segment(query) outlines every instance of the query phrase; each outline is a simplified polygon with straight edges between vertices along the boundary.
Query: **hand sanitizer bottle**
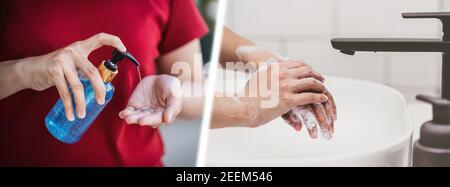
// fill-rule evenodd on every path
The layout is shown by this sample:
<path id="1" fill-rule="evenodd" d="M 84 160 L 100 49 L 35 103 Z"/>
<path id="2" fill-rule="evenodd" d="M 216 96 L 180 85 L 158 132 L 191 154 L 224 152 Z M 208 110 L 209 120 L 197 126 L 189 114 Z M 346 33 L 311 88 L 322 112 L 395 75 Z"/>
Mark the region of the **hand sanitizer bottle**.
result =
<path id="1" fill-rule="evenodd" d="M 48 130 L 54 137 L 62 142 L 70 144 L 76 143 L 90 126 L 100 113 L 113 97 L 114 91 L 114 87 L 111 82 L 118 72 L 118 68 L 117 63 L 126 58 L 132 62 L 137 66 L 141 65 L 129 52 L 121 52 L 115 49 L 112 54 L 112 58 L 101 63 L 98 68 L 100 74 L 104 82 L 106 90 L 105 102 L 102 106 L 98 104 L 95 99 L 95 94 L 92 86 L 89 80 L 84 75 L 80 74 L 79 77 L 84 87 L 84 91 L 86 104 L 86 114 L 85 118 L 79 118 L 75 115 L 75 121 L 69 121 L 66 117 L 63 103 L 60 98 L 47 115 L 45 119 L 46 126 Z M 74 112 L 76 110 L 74 104 Z"/>

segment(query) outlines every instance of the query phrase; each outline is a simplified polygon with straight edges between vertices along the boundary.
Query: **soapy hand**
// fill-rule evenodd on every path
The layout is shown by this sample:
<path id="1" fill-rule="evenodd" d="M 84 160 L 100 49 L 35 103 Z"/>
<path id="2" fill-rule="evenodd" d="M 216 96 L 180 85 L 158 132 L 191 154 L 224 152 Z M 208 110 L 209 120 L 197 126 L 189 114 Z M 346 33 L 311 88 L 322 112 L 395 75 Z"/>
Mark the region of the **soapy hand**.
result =
<path id="1" fill-rule="evenodd" d="M 287 110 L 281 105 L 280 111 L 290 111 L 282 115 L 282 118 L 297 131 L 301 130 L 302 126 L 306 126 L 311 138 L 318 138 L 318 131 L 322 137 L 326 139 L 331 139 L 332 135 L 334 132 L 334 123 L 336 120 L 336 106 L 333 97 L 330 92 L 323 87 L 322 92 L 316 92 L 319 90 L 309 90 L 297 91 L 297 95 L 310 92 L 320 94 L 320 93 L 325 95 L 328 101 L 312 103 L 307 105 L 293 102 L 290 104 L 298 104 L 292 107 Z M 297 81 L 309 77 L 317 80 L 323 82 L 324 80 L 322 76 L 319 77 L 311 75 L 320 75 L 312 69 L 309 65 L 297 60 L 291 60 L 269 50 L 255 46 L 242 46 L 237 48 L 235 53 L 239 60 L 246 62 L 266 62 L 283 64 L 288 63 L 288 64 L 297 63 L 299 65 L 295 68 L 302 68 L 308 70 L 309 73 L 296 77 Z M 274 117 L 267 113 L 266 119 L 261 121 L 270 121 Z M 283 89 L 279 91 L 283 94 Z M 280 86 L 282 80 L 280 78 Z M 283 73 L 280 70 L 280 75 Z M 286 84 L 292 84 L 291 82 Z"/>
<path id="2" fill-rule="evenodd" d="M 52 86 L 56 86 L 65 109 L 66 116 L 70 121 L 74 120 L 73 102 L 75 105 L 78 118 L 84 118 L 86 114 L 86 106 L 84 92 L 84 88 L 78 76 L 78 71 L 83 72 L 90 81 L 94 89 L 97 103 L 102 104 L 105 102 L 105 98 L 106 90 L 102 79 L 97 69 L 88 59 L 89 54 L 93 51 L 105 45 L 114 47 L 123 52 L 127 49 L 118 37 L 104 33 L 100 33 L 85 40 L 73 43 L 65 47 L 45 55 L 34 57 L 30 57 L 28 61 L 21 65 L 23 72 L 23 80 L 25 87 L 40 91 L 44 90 Z M 72 96 L 69 90 L 69 86 L 73 94 L 74 101 L 72 101 Z"/>
<path id="3" fill-rule="evenodd" d="M 299 131 L 303 128 L 301 127 L 305 125 L 309 133 L 310 137 L 314 139 L 318 137 L 318 127 L 320 127 L 320 133 L 322 138 L 327 139 L 331 139 L 334 132 L 334 123 L 336 120 L 336 108 L 333 97 L 326 89 L 325 94 L 328 97 L 328 101 L 321 104 L 317 103 L 309 105 L 302 106 L 298 106 L 282 116 L 283 119 L 296 130 Z"/>
<path id="4" fill-rule="evenodd" d="M 261 97 L 250 96 L 247 94 L 239 94 L 247 96 L 237 98 L 239 103 L 242 103 L 245 112 L 241 114 L 241 117 L 244 125 L 250 127 L 256 127 L 266 123 L 286 113 L 293 108 L 300 105 L 306 105 L 316 103 L 323 103 L 328 101 L 328 97 L 324 94 L 325 88 L 322 83 L 323 77 L 302 62 L 298 61 L 291 61 L 280 63 L 276 62 L 272 63 L 266 68 L 259 68 L 258 71 L 251 76 L 243 92 L 250 93 L 253 85 L 262 84 L 258 78 L 261 77 L 271 77 L 271 72 L 276 65 L 278 71 L 279 97 L 279 101 L 276 106 L 266 108 L 261 106 L 261 104 L 265 98 Z"/>
<path id="5" fill-rule="evenodd" d="M 337 119 L 336 110 L 336 105 L 333 97 L 329 91 L 325 89 L 323 93 L 327 96 L 328 100 L 322 103 L 316 103 L 304 106 L 301 105 L 296 107 L 281 117 L 296 130 L 300 131 L 303 125 L 307 127 L 310 137 L 314 139 L 318 137 L 318 127 L 320 127 L 320 134 L 322 138 L 327 139 L 331 139 L 334 132 L 334 123 Z M 310 67 L 306 63 L 305 66 Z"/>
<path id="6" fill-rule="evenodd" d="M 175 77 L 167 75 L 158 75 L 156 76 L 148 76 L 139 83 L 132 94 L 125 109 L 119 113 L 119 117 L 125 120 L 127 124 L 138 124 L 142 126 L 150 126 L 154 128 L 173 122 L 180 112 L 182 108 L 182 102 L 183 100 L 181 92 L 181 82 Z"/>

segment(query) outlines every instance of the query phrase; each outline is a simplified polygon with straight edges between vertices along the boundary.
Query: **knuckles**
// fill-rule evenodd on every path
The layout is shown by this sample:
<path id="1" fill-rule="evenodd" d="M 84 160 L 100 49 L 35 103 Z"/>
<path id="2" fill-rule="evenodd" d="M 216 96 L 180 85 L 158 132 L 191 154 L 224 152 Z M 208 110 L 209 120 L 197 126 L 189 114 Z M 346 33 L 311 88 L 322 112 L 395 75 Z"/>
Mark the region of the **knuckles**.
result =
<path id="1" fill-rule="evenodd" d="M 59 55 L 63 55 L 72 56 L 77 54 L 75 47 L 73 45 L 73 44 L 69 46 L 62 49 L 61 50 L 58 54 Z"/>
<path id="2" fill-rule="evenodd" d="M 88 76 L 92 76 L 97 74 L 98 73 L 98 69 L 94 66 L 88 66 L 90 67 L 86 68 L 86 72 L 85 72 Z"/>
<path id="3" fill-rule="evenodd" d="M 279 86 L 280 86 L 280 91 L 282 92 L 289 91 L 290 85 L 289 84 L 285 82 L 281 82 Z"/>
<path id="4" fill-rule="evenodd" d="M 71 94 L 68 92 L 62 92 L 61 94 L 60 92 L 61 99 L 66 101 L 70 101 L 71 99 Z"/>
<path id="5" fill-rule="evenodd" d="M 289 75 L 288 72 L 284 71 L 280 71 L 279 74 L 279 80 L 286 80 L 284 79 L 288 78 Z"/>
<path id="6" fill-rule="evenodd" d="M 62 70 L 61 66 L 56 66 L 54 65 L 52 66 L 47 69 L 47 73 L 49 74 L 50 78 L 58 78 L 62 76 L 63 74 L 62 75 Z M 54 62 L 58 64 L 59 63 L 61 62 Z"/>

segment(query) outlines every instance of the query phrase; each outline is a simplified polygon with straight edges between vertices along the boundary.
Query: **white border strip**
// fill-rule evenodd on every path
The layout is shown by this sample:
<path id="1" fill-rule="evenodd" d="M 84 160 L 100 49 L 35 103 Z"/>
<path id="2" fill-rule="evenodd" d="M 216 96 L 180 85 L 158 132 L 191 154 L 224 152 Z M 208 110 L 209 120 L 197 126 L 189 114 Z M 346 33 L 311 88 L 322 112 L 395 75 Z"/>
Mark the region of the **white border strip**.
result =
<path id="1" fill-rule="evenodd" d="M 215 31 L 213 39 L 213 43 L 211 59 L 209 65 L 209 74 L 207 82 L 207 86 L 205 91 L 205 95 L 203 115 L 202 123 L 198 147 L 196 166 L 199 167 L 205 167 L 205 161 L 209 129 L 210 129 L 210 125 L 213 103 L 216 78 L 216 74 L 218 70 L 218 65 L 219 61 L 221 44 L 222 38 L 225 15 L 227 5 L 225 0 L 218 0 L 217 12 L 218 11 L 216 20 Z"/>

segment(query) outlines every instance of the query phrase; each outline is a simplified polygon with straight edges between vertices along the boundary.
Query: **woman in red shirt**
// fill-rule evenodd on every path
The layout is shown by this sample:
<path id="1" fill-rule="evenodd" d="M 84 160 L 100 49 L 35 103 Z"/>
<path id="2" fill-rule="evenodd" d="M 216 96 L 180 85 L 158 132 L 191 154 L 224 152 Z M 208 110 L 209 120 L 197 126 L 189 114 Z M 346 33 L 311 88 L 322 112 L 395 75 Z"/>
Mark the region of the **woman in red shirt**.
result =
<path id="1" fill-rule="evenodd" d="M 125 121 L 119 118 L 118 113 L 124 109 L 134 89 L 139 82 L 135 67 L 130 63 L 120 63 L 120 71 L 113 82 L 116 89 L 115 96 L 77 144 L 69 145 L 59 142 L 48 133 L 44 123 L 45 116 L 60 97 L 64 102 L 68 119 L 85 116 L 83 88 L 79 86 L 77 70 L 87 75 L 93 85 L 98 103 L 104 102 L 104 87 L 96 68 L 102 61 L 111 57 L 112 46 L 122 51 L 129 50 L 140 62 L 143 76 L 158 74 L 170 74 L 170 66 L 177 61 L 192 62 L 192 53 L 199 53 L 199 38 L 207 32 L 207 28 L 192 0 L 98 0 L 94 1 L 82 0 L 70 0 L 66 1 L 52 0 L 35 1 L 31 0 L 20 0 L 14 1 L 0 0 L 2 7 L 0 38 L 0 78 L 1 82 L 0 97 L 0 166 L 162 166 L 161 159 L 163 152 L 163 145 L 158 129 L 133 125 L 125 125 Z M 147 82 L 169 82 L 171 78 L 158 76 L 147 79 Z M 74 103 L 77 109 L 73 112 L 68 87 L 72 88 L 74 95 Z M 168 114 L 164 120 L 169 123 L 173 118 Z"/>

